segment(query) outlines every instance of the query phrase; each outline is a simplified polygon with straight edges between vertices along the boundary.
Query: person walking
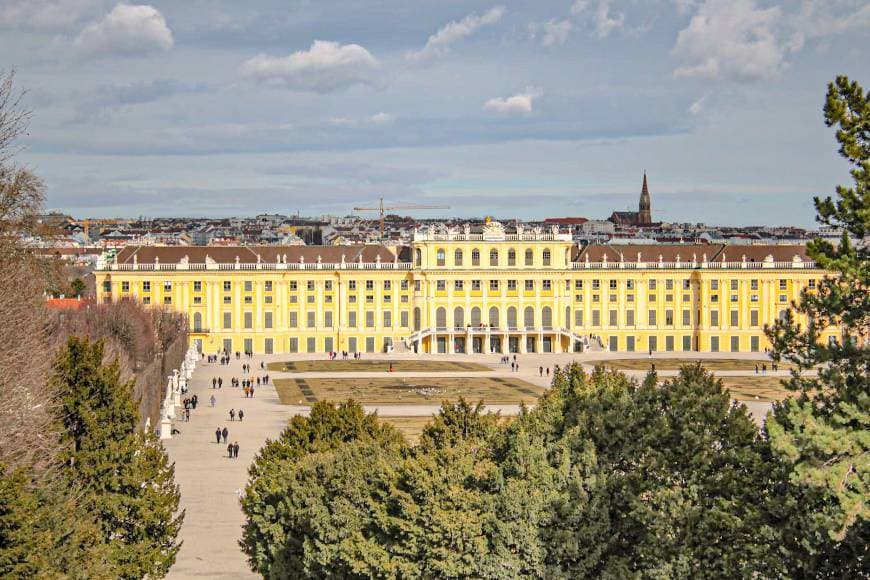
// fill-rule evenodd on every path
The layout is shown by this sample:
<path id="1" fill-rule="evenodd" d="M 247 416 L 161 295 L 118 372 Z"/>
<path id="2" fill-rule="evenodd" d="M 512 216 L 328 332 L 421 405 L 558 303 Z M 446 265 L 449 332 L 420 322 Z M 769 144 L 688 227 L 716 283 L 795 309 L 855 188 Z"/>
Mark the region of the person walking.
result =
<path id="1" fill-rule="evenodd" d="M 235 417 L 235 411 L 236 410 L 232 409 L 229 411 L 229 415 L 231 422 L 234 421 Z"/>
<path id="2" fill-rule="evenodd" d="M 544 369 L 543 365 L 542 367 L 541 365 L 539 368 L 539 374 L 542 378 L 543 377 Z"/>
<path id="3" fill-rule="evenodd" d="M 234 457 L 234 447 L 233 443 L 229 443 L 227 446 L 228 455 L 229 459 Z"/>
<path id="4" fill-rule="evenodd" d="M 216 403 L 216 399 L 214 395 L 211 395 L 210 400 L 210 405 L 212 408 L 215 407 Z"/>
<path id="5" fill-rule="evenodd" d="M 238 412 L 239 422 L 243 421 L 244 414 L 243 410 L 240 409 Z"/>
<path id="6" fill-rule="evenodd" d="M 215 389 L 216 387 L 217 382 L 217 378 L 215 377 L 213 377 L 212 382 L 212 388 Z"/>
<path id="7" fill-rule="evenodd" d="M 253 398 L 254 396 L 254 387 L 250 387 L 249 390 L 250 394 L 250 398 Z"/>
<path id="8" fill-rule="evenodd" d="M 218 378 L 218 387 L 219 389 L 222 388 L 222 384 L 223 382 L 222 378 Z"/>
<path id="9" fill-rule="evenodd" d="M 239 451 L 240 447 L 238 441 L 236 441 L 233 446 L 233 456 L 234 458 L 238 458 Z"/>
<path id="10" fill-rule="evenodd" d="M 219 444 L 221 443 L 221 431 L 220 427 L 218 427 L 215 432 L 216 438 L 216 443 Z"/>
<path id="11" fill-rule="evenodd" d="M 221 433 L 222 434 L 223 442 L 226 443 L 227 443 L 228 435 L 228 431 L 227 427 L 224 427 Z"/>

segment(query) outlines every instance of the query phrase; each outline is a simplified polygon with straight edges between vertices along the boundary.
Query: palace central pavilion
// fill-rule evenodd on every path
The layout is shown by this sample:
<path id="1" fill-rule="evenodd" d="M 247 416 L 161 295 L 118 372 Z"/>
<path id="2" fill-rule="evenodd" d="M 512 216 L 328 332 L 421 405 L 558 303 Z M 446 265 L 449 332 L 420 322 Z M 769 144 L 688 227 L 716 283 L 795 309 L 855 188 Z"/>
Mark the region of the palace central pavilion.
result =
<path id="1" fill-rule="evenodd" d="M 476 229 L 429 228 L 416 232 L 410 246 L 352 246 L 126 247 L 114 256 L 104 255 L 97 267 L 98 300 L 104 302 L 127 298 L 184 312 L 189 318 L 191 343 L 204 352 L 296 353 L 416 351 L 430 353 L 507 353 L 580 351 L 591 347 L 617 351 L 704 351 L 757 352 L 768 347 L 762 328 L 780 318 L 805 288 L 813 289 L 824 274 L 808 259 L 803 246 L 758 245 L 575 245 L 569 233 L 519 227 L 509 232 L 497 221 Z M 837 329 L 827 329 L 822 340 L 837 340 Z"/>

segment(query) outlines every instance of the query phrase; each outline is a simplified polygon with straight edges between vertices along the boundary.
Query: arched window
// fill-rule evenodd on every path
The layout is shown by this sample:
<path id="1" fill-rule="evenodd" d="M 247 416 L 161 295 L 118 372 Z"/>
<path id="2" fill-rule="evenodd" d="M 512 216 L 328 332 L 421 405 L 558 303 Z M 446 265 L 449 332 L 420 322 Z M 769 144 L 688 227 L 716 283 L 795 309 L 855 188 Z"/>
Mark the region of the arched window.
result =
<path id="1" fill-rule="evenodd" d="M 414 310 L 414 330 L 417 331 L 421 330 L 421 308 L 417 306 Z"/>
<path id="2" fill-rule="evenodd" d="M 481 310 L 477 307 L 473 307 L 471 311 L 471 318 L 470 323 L 472 327 L 479 327 L 481 324 Z"/>
<path id="3" fill-rule="evenodd" d="M 534 257 L 533 250 L 528 248 L 525 252 L 525 266 L 533 266 L 534 264 Z"/>
<path id="4" fill-rule="evenodd" d="M 437 266 L 441 266 L 442 267 L 446 265 L 446 255 L 444 249 L 439 248 L 436 252 L 436 262 Z"/>
<path id="5" fill-rule="evenodd" d="M 529 306 L 524 309 L 524 326 L 527 328 L 534 328 L 535 323 L 534 308 Z"/>
<path id="6" fill-rule="evenodd" d="M 462 266 L 463 264 L 463 253 L 461 249 L 456 249 L 454 255 L 454 262 L 455 266 Z"/>
<path id="7" fill-rule="evenodd" d="M 436 327 L 442 329 L 447 327 L 446 313 L 446 309 L 443 307 L 439 307 L 436 311 Z"/>
<path id="8" fill-rule="evenodd" d="M 543 250 L 543 254 L 542 258 L 544 267 L 545 266 L 550 266 L 551 264 L 551 252 L 549 248 Z"/>
<path id="9" fill-rule="evenodd" d="M 779 311 L 778 319 L 783 322 L 786 321 L 787 317 L 787 310 L 783 309 Z"/>
<path id="10" fill-rule="evenodd" d="M 517 311 L 515 307 L 512 306 L 507 309 L 507 324 L 509 328 L 517 328 Z"/>
<path id="11" fill-rule="evenodd" d="M 489 258 L 490 266 L 497 266 L 498 264 L 498 252 L 495 248 L 490 251 Z"/>
<path id="12" fill-rule="evenodd" d="M 193 322 L 194 331 L 201 331 L 202 329 L 202 314 L 198 312 L 197 311 L 194 315 Z"/>
<path id="13" fill-rule="evenodd" d="M 508 252 L 508 266 L 516 266 L 516 251 L 513 249 L 509 249 Z"/>
<path id="14" fill-rule="evenodd" d="M 499 327 L 499 309 L 494 306 L 489 309 L 489 323 L 492 327 L 497 328 Z"/>
<path id="15" fill-rule="evenodd" d="M 417 267 L 420 267 L 422 264 L 422 252 L 419 248 L 415 250 L 415 262 Z"/>
<path id="16" fill-rule="evenodd" d="M 475 266 L 479 266 L 480 264 L 480 253 L 479 249 L 473 249 L 472 252 L 472 265 Z"/>
<path id="17" fill-rule="evenodd" d="M 545 328 L 552 328 L 553 324 L 552 323 L 552 311 L 550 307 L 543 307 L 541 315 L 541 326 Z"/>
<path id="18" fill-rule="evenodd" d="M 462 307 L 458 306 L 454 310 L 453 318 L 454 320 L 454 328 L 464 328 L 465 324 L 464 319 L 464 311 Z"/>

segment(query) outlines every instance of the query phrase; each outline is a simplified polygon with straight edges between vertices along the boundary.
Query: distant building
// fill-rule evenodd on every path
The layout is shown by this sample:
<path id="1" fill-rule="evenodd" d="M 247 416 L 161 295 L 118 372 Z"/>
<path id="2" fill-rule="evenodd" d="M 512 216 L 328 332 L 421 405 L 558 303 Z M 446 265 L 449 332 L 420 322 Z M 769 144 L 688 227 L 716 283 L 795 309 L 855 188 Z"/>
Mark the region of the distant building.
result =
<path id="1" fill-rule="evenodd" d="M 637 212 L 617 211 L 613 212 L 609 220 L 615 224 L 621 226 L 652 227 L 659 225 L 652 222 L 651 213 L 651 197 L 649 192 L 646 173 L 644 172 L 642 188 Z"/>

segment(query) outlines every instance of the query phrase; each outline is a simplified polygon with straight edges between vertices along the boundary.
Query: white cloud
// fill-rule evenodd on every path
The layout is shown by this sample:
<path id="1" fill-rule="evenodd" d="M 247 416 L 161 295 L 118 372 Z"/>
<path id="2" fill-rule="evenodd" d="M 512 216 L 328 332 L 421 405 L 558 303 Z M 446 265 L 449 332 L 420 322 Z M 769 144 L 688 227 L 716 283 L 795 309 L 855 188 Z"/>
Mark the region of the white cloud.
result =
<path id="1" fill-rule="evenodd" d="M 260 54 L 244 62 L 241 69 L 245 76 L 269 85 L 316 92 L 328 92 L 357 84 L 375 84 L 376 78 L 375 73 L 380 65 L 373 55 L 362 46 L 355 44 L 342 45 L 336 42 L 315 40 L 308 51 L 297 51 L 285 57 L 276 57 Z"/>
<path id="2" fill-rule="evenodd" d="M 473 34 L 481 28 L 498 22 L 504 14 L 505 10 L 503 6 L 495 6 L 479 17 L 476 13 L 469 14 L 459 21 L 452 21 L 442 27 L 434 34 L 429 37 L 424 47 L 419 51 L 411 51 L 406 54 L 407 59 L 413 61 L 427 60 L 446 53 L 451 45 Z"/>
<path id="3" fill-rule="evenodd" d="M 568 36 L 573 28 L 573 23 L 568 19 L 560 20 L 552 19 L 540 24 L 534 23 L 530 25 L 530 30 L 532 34 L 532 38 L 535 38 L 539 29 L 542 31 L 541 45 L 545 46 L 552 46 L 563 45 L 566 41 Z"/>
<path id="4" fill-rule="evenodd" d="M 498 97 L 487 100 L 483 106 L 484 110 L 501 115 L 509 116 L 526 115 L 530 114 L 533 110 L 534 100 L 543 96 L 543 91 L 537 87 L 529 86 L 522 92 L 515 95 L 504 98 Z"/>
<path id="5" fill-rule="evenodd" d="M 782 10 L 778 7 L 762 9 L 755 6 L 755 0 L 707 0 L 698 9 L 686 28 L 680 31 L 672 53 L 684 63 L 674 71 L 676 76 L 755 81 L 778 74 L 783 65 L 784 49 L 778 35 L 778 27 L 782 21 Z"/>
<path id="6" fill-rule="evenodd" d="M 800 50 L 807 41 L 827 37 L 857 29 L 870 28 L 870 4 L 863 0 L 805 0 L 798 11 L 789 19 L 790 29 L 790 35 L 787 46 L 790 51 Z"/>
<path id="7" fill-rule="evenodd" d="M 78 22 L 89 12 L 94 8 L 104 3 L 104 0 L 4 0 L 0 5 L 0 27 L 20 28 L 32 30 L 64 30 L 68 29 Z"/>
<path id="8" fill-rule="evenodd" d="M 339 117 L 329 118 L 328 123 L 334 126 L 347 127 L 380 126 L 390 124 L 396 119 L 393 115 L 381 112 L 359 119 L 355 118 Z"/>
<path id="9" fill-rule="evenodd" d="M 704 104 L 710 95 L 709 92 L 693 102 L 688 109 L 689 113 L 693 116 L 698 116 L 703 110 Z"/>
<path id="10" fill-rule="evenodd" d="M 150 5 L 137 5 L 117 4 L 104 18 L 87 26 L 76 38 L 74 43 L 82 52 L 91 53 L 133 54 L 158 50 L 169 50 L 174 44 L 173 35 L 160 11 Z"/>
<path id="11" fill-rule="evenodd" d="M 621 12 L 611 17 L 610 8 L 611 0 L 598 0 L 593 9 L 592 3 L 588 0 L 576 0 L 572 5 L 571 10 L 571 14 L 578 18 L 584 19 L 590 23 L 592 27 L 594 35 L 600 38 L 605 38 L 615 31 L 624 29 L 625 19 L 625 14 Z"/>

